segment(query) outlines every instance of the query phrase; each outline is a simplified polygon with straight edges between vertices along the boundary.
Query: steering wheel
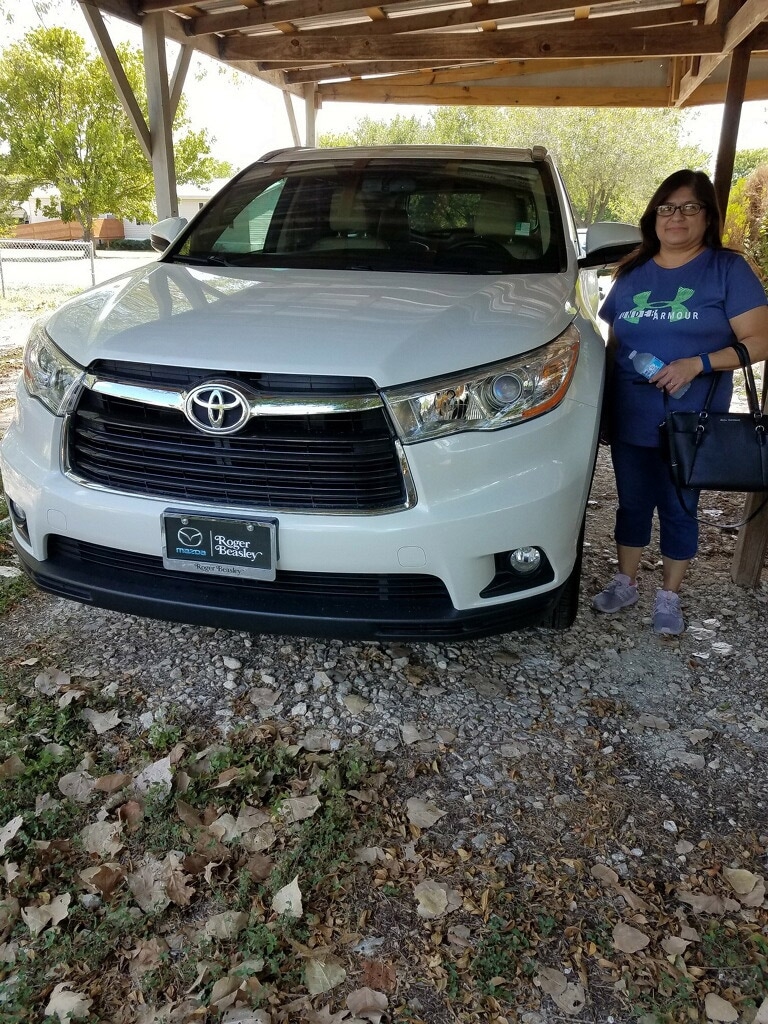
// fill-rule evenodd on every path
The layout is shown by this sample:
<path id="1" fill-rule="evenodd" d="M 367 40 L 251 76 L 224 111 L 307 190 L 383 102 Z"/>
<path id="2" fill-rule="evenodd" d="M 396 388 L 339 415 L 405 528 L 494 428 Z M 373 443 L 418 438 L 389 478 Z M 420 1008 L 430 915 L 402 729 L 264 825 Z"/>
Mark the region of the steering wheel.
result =
<path id="1" fill-rule="evenodd" d="M 442 254 L 449 255 L 458 255 L 463 254 L 488 259 L 503 259 L 505 264 L 514 260 L 507 248 L 500 242 L 492 238 L 483 236 L 476 236 L 468 239 L 460 239 L 445 247 Z"/>

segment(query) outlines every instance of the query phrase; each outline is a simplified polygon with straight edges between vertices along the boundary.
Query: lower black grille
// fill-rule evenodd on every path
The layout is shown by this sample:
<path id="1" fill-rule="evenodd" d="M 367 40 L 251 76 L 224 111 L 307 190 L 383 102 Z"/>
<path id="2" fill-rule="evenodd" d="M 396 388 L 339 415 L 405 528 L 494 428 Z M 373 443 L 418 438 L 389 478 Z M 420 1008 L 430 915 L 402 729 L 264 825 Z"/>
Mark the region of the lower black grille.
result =
<path id="1" fill-rule="evenodd" d="M 324 573 L 278 571 L 275 581 L 252 579 L 244 580 L 166 570 L 160 557 L 134 553 L 79 541 L 52 534 L 48 539 L 48 564 L 61 567 L 65 564 L 85 570 L 86 578 L 103 573 L 118 579 L 137 574 L 171 582 L 190 583 L 222 592 L 229 590 L 245 591 L 275 599 L 279 596 L 294 596 L 298 598 L 324 600 L 330 599 L 371 601 L 383 604 L 390 602 L 409 602 L 423 610 L 426 603 L 435 609 L 452 609 L 452 604 L 444 584 L 439 578 L 427 575 Z"/>
<path id="2" fill-rule="evenodd" d="M 250 508 L 366 512 L 403 507 L 407 495 L 392 432 L 382 407 L 329 414 L 253 417 L 239 434 L 221 437 L 200 433 L 178 409 L 164 408 L 84 390 L 70 424 L 68 457 L 71 470 L 87 481 L 119 491 L 215 505 L 238 505 Z"/>

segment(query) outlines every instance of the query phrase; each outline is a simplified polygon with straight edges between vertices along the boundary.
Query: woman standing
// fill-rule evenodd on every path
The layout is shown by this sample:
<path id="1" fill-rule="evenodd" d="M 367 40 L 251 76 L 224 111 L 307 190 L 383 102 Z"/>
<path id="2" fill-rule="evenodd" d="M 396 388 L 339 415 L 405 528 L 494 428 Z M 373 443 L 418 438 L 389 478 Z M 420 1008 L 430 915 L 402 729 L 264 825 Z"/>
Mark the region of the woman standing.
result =
<path id="1" fill-rule="evenodd" d="M 652 628 L 659 634 L 681 634 L 685 628 L 678 595 L 685 573 L 698 547 L 697 491 L 685 491 L 688 512 L 683 511 L 659 446 L 659 425 L 665 417 L 663 394 L 665 389 L 677 408 L 697 410 L 703 406 L 714 371 L 731 371 L 740 365 L 732 343 L 737 340 L 746 346 L 754 363 L 768 358 L 768 305 L 762 285 L 742 255 L 722 247 L 720 217 L 713 185 L 704 173 L 681 169 L 668 177 L 652 197 L 640 221 L 641 243 L 616 269 L 614 284 L 599 314 L 610 326 L 608 353 L 612 366 L 606 386 L 612 453 L 619 502 L 615 530 L 619 571 L 607 587 L 593 598 L 593 607 L 602 613 L 614 613 L 638 601 L 637 574 L 643 548 L 650 542 L 654 511 L 658 512 L 663 570 L 662 587 L 656 591 Z M 637 372 L 629 356 L 634 352 L 649 352 L 667 364 L 648 382 Z M 723 372 L 715 392 L 712 411 L 727 411 L 732 394 L 732 372 Z M 690 383 L 687 392 L 673 400 Z"/>

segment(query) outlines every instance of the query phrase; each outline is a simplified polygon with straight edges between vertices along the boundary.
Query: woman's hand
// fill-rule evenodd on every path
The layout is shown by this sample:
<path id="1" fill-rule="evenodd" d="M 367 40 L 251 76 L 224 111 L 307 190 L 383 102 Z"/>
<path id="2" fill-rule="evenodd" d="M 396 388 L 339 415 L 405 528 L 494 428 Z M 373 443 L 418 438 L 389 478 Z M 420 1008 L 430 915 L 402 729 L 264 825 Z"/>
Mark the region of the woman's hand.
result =
<path id="1" fill-rule="evenodd" d="M 675 394 L 678 390 L 691 381 L 702 372 L 703 364 L 700 356 L 695 356 L 672 361 L 649 380 L 658 388 L 667 390 L 670 395 Z"/>

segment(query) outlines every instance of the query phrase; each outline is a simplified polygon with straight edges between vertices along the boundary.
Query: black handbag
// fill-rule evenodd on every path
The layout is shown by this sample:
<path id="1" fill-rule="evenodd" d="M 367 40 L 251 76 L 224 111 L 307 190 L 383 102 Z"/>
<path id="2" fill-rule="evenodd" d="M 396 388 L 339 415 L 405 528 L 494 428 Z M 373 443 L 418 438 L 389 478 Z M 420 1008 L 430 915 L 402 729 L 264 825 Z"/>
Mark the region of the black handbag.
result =
<path id="1" fill-rule="evenodd" d="M 743 344 L 736 342 L 733 346 L 737 352 L 745 378 L 749 413 L 711 413 L 710 407 L 720 374 L 715 373 L 703 408 L 699 411 L 670 411 L 668 404 L 664 425 L 672 478 L 679 490 L 688 488 L 723 491 L 754 492 L 768 491 L 768 418 L 761 408 L 748 351 Z"/>

